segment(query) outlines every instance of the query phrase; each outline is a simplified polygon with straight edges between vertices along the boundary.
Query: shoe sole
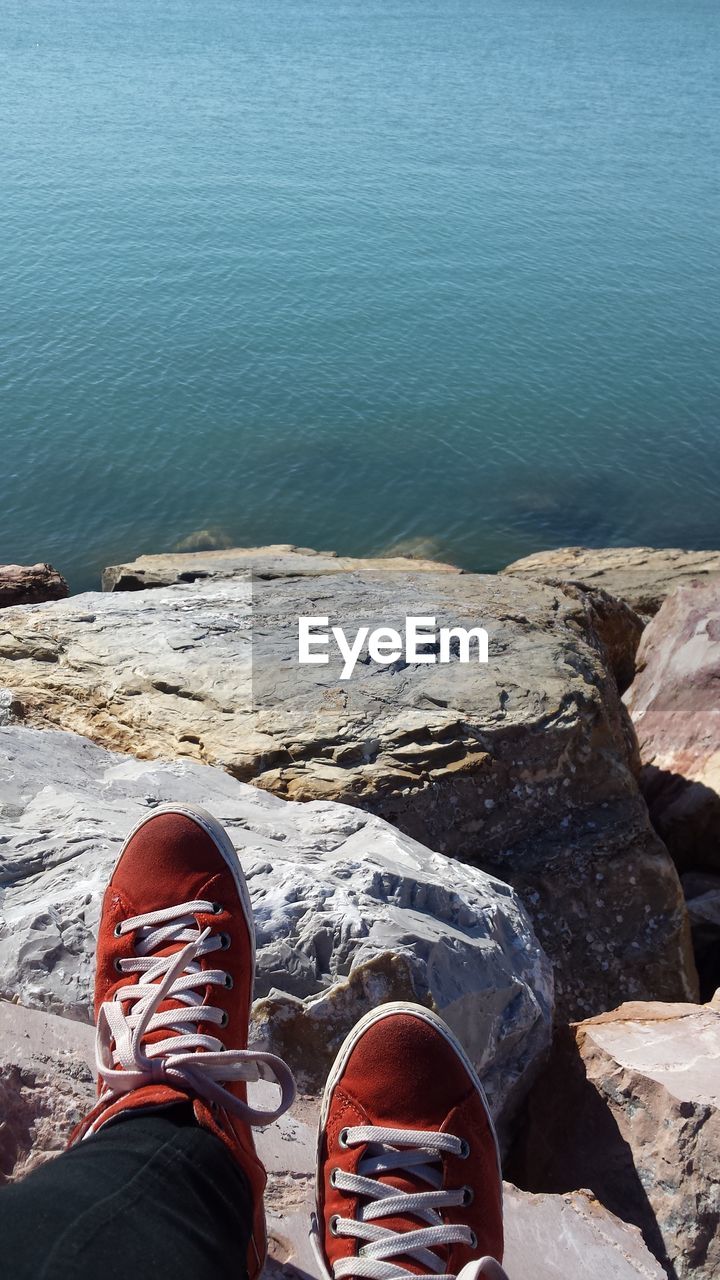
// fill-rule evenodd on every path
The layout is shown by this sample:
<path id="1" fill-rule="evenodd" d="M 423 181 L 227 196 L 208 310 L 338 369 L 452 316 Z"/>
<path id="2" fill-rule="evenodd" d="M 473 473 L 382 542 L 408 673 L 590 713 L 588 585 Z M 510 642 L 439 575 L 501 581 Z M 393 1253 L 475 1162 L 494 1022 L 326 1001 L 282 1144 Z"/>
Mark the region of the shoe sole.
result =
<path id="1" fill-rule="evenodd" d="M 500 1191 L 502 1201 L 502 1172 L 499 1145 L 485 1090 L 473 1065 L 455 1035 L 441 1018 L 425 1007 L 408 1002 L 391 1002 L 365 1014 L 347 1036 L 339 1051 L 329 1075 L 324 1091 L 319 1122 L 316 1167 L 316 1211 L 319 1224 L 320 1162 L 322 1142 L 333 1094 L 353 1050 L 368 1028 L 385 1018 L 401 1014 L 413 1016 L 425 1022 L 440 1034 L 451 1047 L 462 1063 L 483 1104 L 494 1143 Z"/>
<path id="2" fill-rule="evenodd" d="M 222 824 L 211 814 L 200 806 L 180 804 L 165 804 L 155 808 L 138 822 L 124 841 L 113 869 L 113 875 L 122 858 L 129 843 L 142 828 L 159 815 L 172 814 L 183 816 L 195 822 L 214 843 L 231 872 L 237 889 L 251 943 L 252 971 L 252 980 L 251 991 L 254 990 L 256 958 L 256 945 L 254 923 L 251 899 L 237 850 Z"/>

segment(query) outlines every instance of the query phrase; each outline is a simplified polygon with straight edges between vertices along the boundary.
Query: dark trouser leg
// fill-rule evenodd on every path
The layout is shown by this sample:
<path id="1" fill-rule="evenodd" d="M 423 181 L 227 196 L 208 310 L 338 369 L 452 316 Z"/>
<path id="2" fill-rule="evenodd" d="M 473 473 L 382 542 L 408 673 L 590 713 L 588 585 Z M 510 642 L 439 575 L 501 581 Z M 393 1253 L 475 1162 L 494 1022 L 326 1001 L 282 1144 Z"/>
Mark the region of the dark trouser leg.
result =
<path id="1" fill-rule="evenodd" d="M 238 1164 L 220 1140 L 194 1123 L 190 1106 L 180 1105 L 161 1112 L 129 1115 L 41 1167 L 21 1181 L 0 1190 L 0 1271 L 11 1280 L 226 1280 L 242 1280 L 252 1222 L 252 1207 L 248 1184 Z"/>

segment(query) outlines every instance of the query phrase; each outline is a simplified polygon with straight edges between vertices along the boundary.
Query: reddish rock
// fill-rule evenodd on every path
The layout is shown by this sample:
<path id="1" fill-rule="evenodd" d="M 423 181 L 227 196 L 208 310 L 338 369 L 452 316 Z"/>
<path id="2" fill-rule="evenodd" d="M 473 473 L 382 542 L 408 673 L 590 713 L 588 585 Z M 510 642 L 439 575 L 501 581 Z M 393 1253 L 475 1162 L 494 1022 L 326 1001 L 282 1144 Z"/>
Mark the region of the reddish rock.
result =
<path id="1" fill-rule="evenodd" d="M 68 585 L 63 577 L 48 563 L 39 563 L 31 566 L 9 565 L 0 565 L 0 608 L 24 604 L 42 603 L 65 598 L 69 593 Z"/>
<path id="2" fill-rule="evenodd" d="M 679 870 L 702 869 L 720 871 L 720 581 L 713 580 L 681 587 L 668 598 L 643 635 L 637 658 L 637 674 L 626 700 L 637 733 L 642 763 L 641 783 L 655 827 L 669 849 Z"/>
<path id="3" fill-rule="evenodd" d="M 586 1190 L 563 1195 L 531 1195 L 505 1182 L 504 1191 L 505 1246 L 504 1266 L 511 1280 L 665 1280 L 665 1272 L 648 1250 L 638 1229 L 625 1223 L 610 1213 Z"/>
<path id="4" fill-rule="evenodd" d="M 510 1162 L 510 1176 L 528 1191 L 561 1193 L 588 1187 L 609 1210 L 642 1230 L 646 1243 L 674 1280 L 713 1280 L 720 1272 L 720 996 L 705 1006 L 686 1004 L 632 1003 L 559 1032 L 548 1065 L 530 1092 L 527 1115 Z"/>

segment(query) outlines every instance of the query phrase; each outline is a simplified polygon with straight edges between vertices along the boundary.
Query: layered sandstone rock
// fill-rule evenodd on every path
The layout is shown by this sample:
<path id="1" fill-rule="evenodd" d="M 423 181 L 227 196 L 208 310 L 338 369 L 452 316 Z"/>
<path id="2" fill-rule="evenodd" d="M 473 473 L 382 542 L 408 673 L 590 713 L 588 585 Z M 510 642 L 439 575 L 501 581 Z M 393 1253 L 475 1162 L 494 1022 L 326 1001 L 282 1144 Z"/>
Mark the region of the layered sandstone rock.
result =
<path id="1" fill-rule="evenodd" d="M 581 547 L 566 547 L 532 554 L 507 566 L 502 572 L 510 575 L 569 580 L 603 588 L 612 595 L 626 602 L 646 619 L 655 614 L 668 594 L 678 586 L 693 580 L 720 576 L 720 551 L 699 552 L 670 548 L 627 547 L 596 549 Z"/>
<path id="2" fill-rule="evenodd" d="M 0 609 L 17 605 L 41 603 L 68 597 L 68 586 L 65 580 L 50 564 L 39 563 L 31 566 L 9 565 L 0 565 Z"/>
<path id="3" fill-rule="evenodd" d="M 628 998 L 695 998 L 697 991 L 686 912 L 675 868 L 650 826 L 635 780 L 635 743 L 587 594 L 519 579 L 437 572 L 344 572 L 318 575 L 217 579 L 135 593 L 82 595 L 52 606 L 4 611 L 0 628 L 0 688 L 28 724 L 73 729 L 106 746 L 149 758 L 173 756 L 220 764 L 231 774 L 288 798 L 338 800 L 378 814 L 431 848 L 482 867 L 518 888 L 556 970 L 560 1015 L 583 1016 Z M 488 665 L 461 662 L 456 641 L 448 664 L 400 659 L 380 666 L 363 656 L 348 680 L 334 651 L 327 666 L 297 665 L 299 615 L 325 616 L 351 633 L 360 625 L 404 629 L 407 616 L 434 616 L 438 627 L 485 627 L 489 635 Z M 438 657 L 436 641 L 420 657 Z"/>
<path id="4" fill-rule="evenodd" d="M 550 1061 L 530 1094 L 528 1113 L 511 1164 L 511 1176 L 527 1189 L 557 1193 L 588 1187 L 607 1208 L 642 1230 L 649 1247 L 673 1277 L 712 1280 L 720 1269 L 720 1000 L 706 1005 L 629 1004 L 558 1034 Z"/>
<path id="5" fill-rule="evenodd" d="M 615 678 L 620 694 L 624 693 L 631 684 L 635 674 L 636 655 L 645 625 L 644 619 L 624 601 L 610 594 L 599 586 L 589 586 L 580 582 L 547 578 L 548 585 L 558 588 L 565 595 L 580 600 L 586 608 L 596 637 L 600 644 L 610 670 Z"/>
<path id="6" fill-rule="evenodd" d="M 397 554 L 374 558 L 341 557 L 334 552 L 320 552 L 287 544 L 277 544 L 264 547 L 236 548 L 190 551 L 141 556 L 126 564 L 106 567 L 102 575 L 103 591 L 133 591 L 217 578 L 224 579 L 245 575 L 249 570 L 263 578 L 294 576 L 312 577 L 324 574 L 364 570 L 379 571 L 433 571 L 460 572 L 453 566 L 415 555 Z"/>
<path id="7" fill-rule="evenodd" d="M 655 825 L 681 870 L 700 869 L 720 871 L 720 580 L 683 586 L 669 597 L 644 634 L 638 654 L 638 673 L 626 699 L 638 736 L 642 765 L 641 783 Z"/>
<path id="8" fill-rule="evenodd" d="M 252 899 L 258 945 L 256 991 L 259 1002 L 254 1034 L 280 1045 L 305 1082 L 320 1083 L 341 1040 L 367 1006 L 400 996 L 435 1007 L 455 1030 L 480 1071 L 499 1117 L 512 1110 L 550 1040 L 552 980 L 549 964 L 512 889 L 476 869 L 458 865 L 407 838 L 379 819 L 337 803 L 291 804 L 232 779 L 227 773 L 188 762 L 148 763 L 110 753 L 75 735 L 6 727 L 0 736 L 0 996 L 89 1021 L 95 937 L 102 893 L 122 841 L 135 822 L 160 802 L 194 803 L 206 807 L 225 824 L 239 850 Z M 268 1028 L 268 1002 L 292 1007 L 293 1020 Z"/>

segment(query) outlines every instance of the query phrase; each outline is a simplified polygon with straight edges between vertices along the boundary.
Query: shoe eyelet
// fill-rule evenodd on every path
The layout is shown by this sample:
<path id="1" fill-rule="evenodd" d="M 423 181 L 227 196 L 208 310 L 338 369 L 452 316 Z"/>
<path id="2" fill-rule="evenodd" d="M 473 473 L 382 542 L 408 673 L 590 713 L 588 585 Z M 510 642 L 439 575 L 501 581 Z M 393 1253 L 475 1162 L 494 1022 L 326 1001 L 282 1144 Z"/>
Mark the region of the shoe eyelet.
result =
<path id="1" fill-rule="evenodd" d="M 117 923 L 114 929 L 114 937 L 122 937 L 122 923 Z"/>
<path id="2" fill-rule="evenodd" d="M 476 1233 L 473 1231 L 471 1231 L 471 1238 L 469 1247 L 473 1250 L 477 1249 L 478 1243 L 478 1239 Z"/>
<path id="3" fill-rule="evenodd" d="M 462 1159 L 467 1159 L 470 1154 L 470 1143 L 462 1138 L 461 1142 L 461 1146 L 459 1156 Z"/>
<path id="4" fill-rule="evenodd" d="M 474 1192 L 472 1188 L 466 1185 L 462 1188 L 463 1196 L 462 1205 L 466 1207 L 472 1203 L 474 1199 Z"/>
<path id="5" fill-rule="evenodd" d="M 121 960 L 118 958 L 116 958 L 113 963 L 113 966 L 116 973 L 120 974 L 124 973 L 121 967 Z"/>
<path id="6" fill-rule="evenodd" d="M 337 1225 L 339 1221 L 339 1215 L 332 1215 L 329 1222 L 329 1228 L 331 1235 L 338 1236 Z"/>
<path id="7" fill-rule="evenodd" d="M 234 981 L 232 975 L 226 972 L 224 981 L 224 985 L 226 989 L 232 989 L 234 986 Z"/>
<path id="8" fill-rule="evenodd" d="M 227 933 L 220 934 L 220 938 L 221 950 L 226 950 L 230 948 L 231 942 L 231 936 Z"/>
<path id="9" fill-rule="evenodd" d="M 342 1128 L 338 1136 L 338 1144 L 341 1149 L 348 1149 L 348 1143 L 347 1139 L 349 1130 L 346 1128 Z"/>
<path id="10" fill-rule="evenodd" d="M 227 1028 L 229 1021 L 229 1016 L 227 1012 L 223 1011 L 221 1020 L 219 1024 L 220 1028 Z"/>
<path id="11" fill-rule="evenodd" d="M 330 1174 L 330 1183 L 331 1187 L 336 1188 L 337 1186 L 337 1177 L 338 1169 L 333 1167 Z"/>
<path id="12" fill-rule="evenodd" d="M 223 909 L 222 905 L 216 902 L 212 902 L 210 910 L 210 913 L 214 914 L 218 914 L 222 913 Z"/>

